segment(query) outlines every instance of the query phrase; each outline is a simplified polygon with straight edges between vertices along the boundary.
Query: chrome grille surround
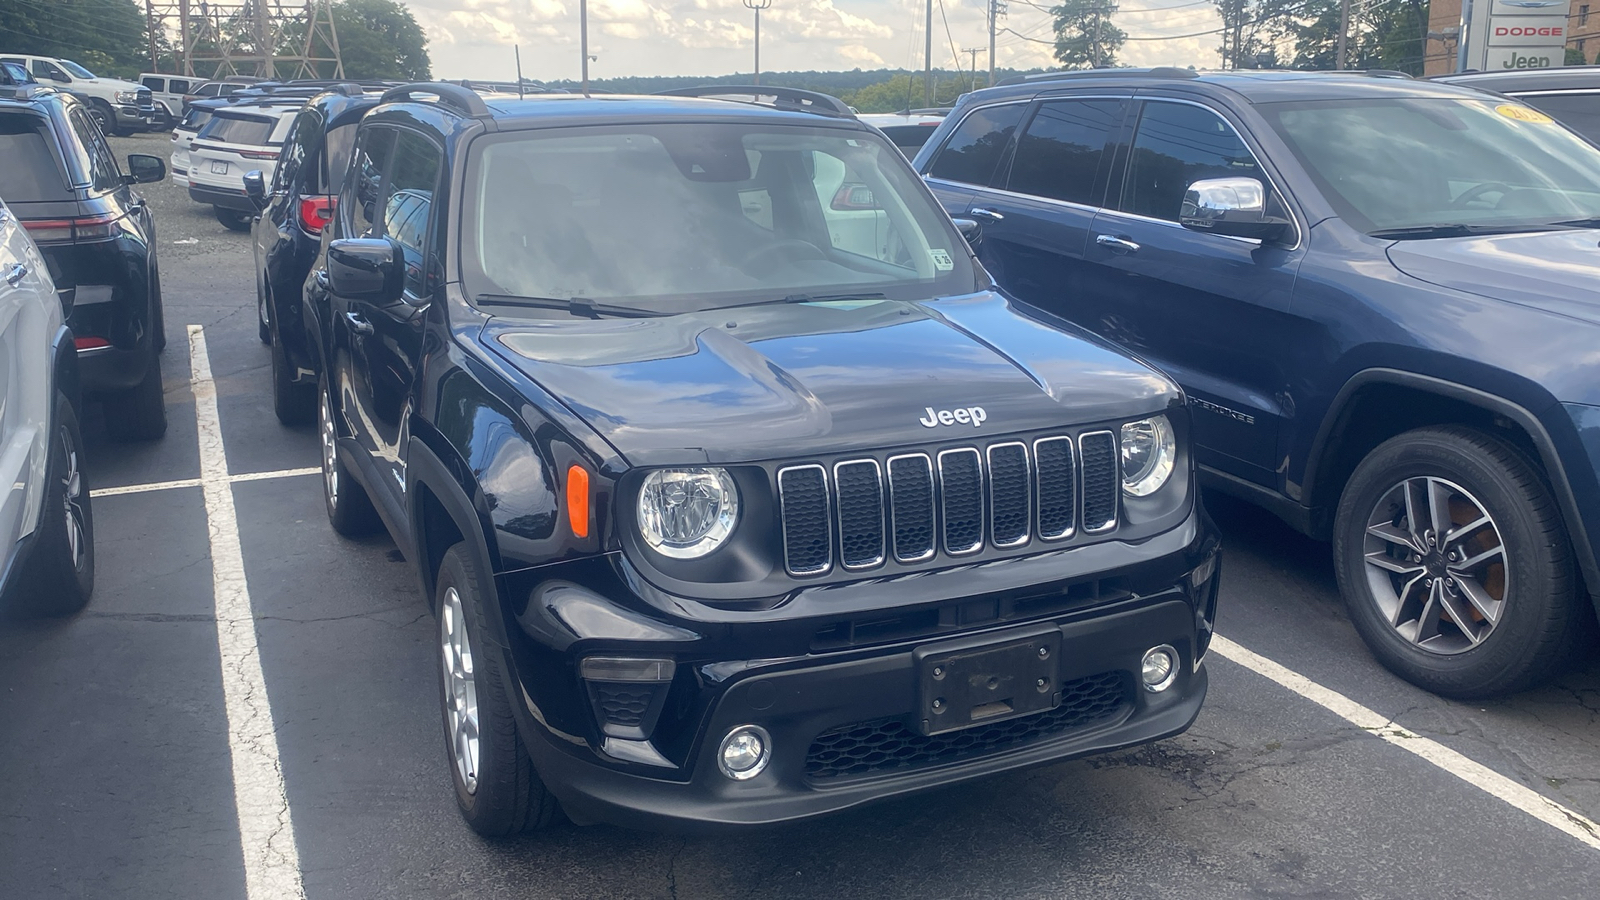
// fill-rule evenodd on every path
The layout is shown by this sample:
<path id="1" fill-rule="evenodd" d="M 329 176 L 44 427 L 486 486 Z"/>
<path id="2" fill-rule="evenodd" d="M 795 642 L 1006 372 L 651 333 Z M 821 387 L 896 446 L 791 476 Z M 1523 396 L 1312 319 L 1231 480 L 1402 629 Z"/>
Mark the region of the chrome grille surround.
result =
<path id="1" fill-rule="evenodd" d="M 886 534 L 885 529 L 885 495 L 881 466 L 875 458 L 865 458 L 838 462 L 834 466 L 834 504 L 840 538 L 840 563 L 845 570 L 858 571 L 877 567 L 885 561 Z M 872 480 L 869 491 L 858 496 L 859 488 L 852 484 L 865 468 L 870 468 Z M 850 544 L 861 542 L 871 550 L 869 555 L 854 553 Z"/>
<path id="2" fill-rule="evenodd" d="M 1052 436 L 1036 439 L 1033 443 L 1034 474 L 1036 495 L 1035 510 L 1035 529 L 1042 541 L 1059 541 L 1069 539 L 1076 534 L 1078 498 L 1078 468 L 1074 440 L 1067 436 Z M 1066 477 L 1064 485 L 1058 480 L 1047 483 L 1047 464 L 1041 460 L 1043 452 L 1058 446 L 1065 454 Z M 1051 508 L 1050 515 L 1058 505 L 1065 505 L 1065 525 L 1058 528 L 1046 527 L 1055 523 L 1046 521 L 1047 506 Z M 1047 504 L 1046 491 L 1052 494 Z"/>
<path id="3" fill-rule="evenodd" d="M 1083 512 L 1083 526 L 1086 534 L 1108 533 L 1118 525 L 1121 492 L 1120 457 L 1120 445 L 1116 434 L 1108 430 L 1080 433 L 1078 440 L 1080 478 L 1083 485 L 1079 504 Z M 1104 480 L 1110 480 L 1110 501 L 1091 495 L 1091 490 L 1098 492 L 1104 489 Z M 1108 507 L 1103 515 L 1091 515 L 1103 507 Z M 1109 454 L 1108 460 L 1102 460 L 1102 454 Z M 1109 476 L 1100 471 L 1109 468 Z"/>
<path id="4" fill-rule="evenodd" d="M 1033 474 L 1027 446 L 1019 440 L 992 444 L 987 447 L 985 453 L 988 468 L 987 491 L 991 541 L 996 548 L 1012 548 L 1024 546 L 1030 541 L 1033 530 L 1032 497 Z M 1020 484 L 1009 490 L 1000 481 L 1012 478 L 1011 473 L 1001 474 L 996 462 L 997 450 L 1002 457 L 1013 452 L 1020 453 L 1021 463 Z M 1020 503 L 1020 528 L 1007 529 L 1020 531 L 1020 537 L 1002 536 L 1002 519 L 1011 519 L 1019 513 L 1014 507 Z"/>
<path id="5" fill-rule="evenodd" d="M 827 470 L 819 464 L 806 464 L 781 468 L 777 474 L 780 510 L 786 569 L 791 575 L 803 577 L 824 574 L 832 568 L 832 518 L 829 514 Z M 802 485 L 786 486 L 786 481 L 804 477 L 813 472 L 820 482 L 822 508 L 820 512 L 821 535 L 799 535 L 803 526 L 791 520 L 791 498 L 806 488 Z M 819 536 L 822 541 L 821 562 L 808 565 L 795 565 L 796 541 L 808 540 L 815 541 Z"/>
<path id="6" fill-rule="evenodd" d="M 952 556 L 969 555 L 983 550 L 986 535 L 984 478 L 982 468 L 982 457 L 977 449 L 968 447 L 940 451 L 937 456 L 940 488 L 939 506 L 942 538 L 946 553 Z M 958 473 L 956 457 L 967 457 L 971 460 L 973 484 L 952 485 L 953 480 L 961 477 Z M 958 542 L 952 544 L 952 504 L 968 507 L 957 511 L 958 517 L 954 526 L 963 534 L 957 534 Z M 958 541 L 967 531 L 973 535 L 970 543 Z M 970 496 L 958 496 L 953 504 L 951 494 L 970 492 Z M 975 522 L 966 521 L 975 517 Z"/>
<path id="7" fill-rule="evenodd" d="M 887 461 L 889 495 L 890 527 L 889 531 L 896 561 L 903 563 L 914 563 L 932 558 L 937 551 L 938 537 L 935 483 L 932 459 L 925 452 L 893 455 Z M 910 521 L 913 510 L 909 508 L 902 511 L 902 497 L 906 497 L 906 503 L 918 507 L 918 512 L 925 512 L 926 518 L 927 540 L 916 544 L 924 548 L 913 554 L 908 554 L 901 544 L 902 528 L 923 528 L 920 522 L 914 524 Z M 924 478 L 918 480 L 926 485 L 926 504 L 918 497 L 912 497 L 910 488 L 896 489 L 896 470 L 910 464 L 918 464 Z"/>

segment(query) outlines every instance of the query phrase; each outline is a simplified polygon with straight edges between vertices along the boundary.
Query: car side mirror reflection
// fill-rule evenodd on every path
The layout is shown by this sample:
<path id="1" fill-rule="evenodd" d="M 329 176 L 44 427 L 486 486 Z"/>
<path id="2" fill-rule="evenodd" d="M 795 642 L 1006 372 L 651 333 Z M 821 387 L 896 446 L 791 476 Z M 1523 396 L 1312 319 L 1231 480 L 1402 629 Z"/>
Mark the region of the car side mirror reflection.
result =
<path id="1" fill-rule="evenodd" d="M 1291 229 L 1291 221 L 1279 212 L 1260 180 L 1243 177 L 1201 179 L 1188 186 L 1181 206 L 1179 220 L 1183 227 L 1196 231 L 1261 240 L 1267 242 L 1281 240 Z"/>
<path id="2" fill-rule="evenodd" d="M 243 185 L 247 197 L 258 211 L 264 210 L 267 205 L 265 180 L 263 173 L 259 170 L 252 170 L 245 173 L 243 177 Z"/>
<path id="3" fill-rule="evenodd" d="M 327 256 L 328 289 L 333 294 L 346 300 L 359 300 L 384 305 L 401 302 L 403 288 L 404 262 L 400 244 L 388 238 L 334 240 L 329 246 Z"/>
<path id="4" fill-rule="evenodd" d="M 981 235 L 981 225 L 976 219 L 956 217 L 952 218 L 952 222 L 969 244 L 975 246 Z"/>
<path id="5" fill-rule="evenodd" d="M 128 159 L 129 174 L 127 180 L 131 183 L 150 183 L 159 182 L 165 179 L 167 171 L 165 162 L 159 157 L 145 154 L 129 154 Z"/>

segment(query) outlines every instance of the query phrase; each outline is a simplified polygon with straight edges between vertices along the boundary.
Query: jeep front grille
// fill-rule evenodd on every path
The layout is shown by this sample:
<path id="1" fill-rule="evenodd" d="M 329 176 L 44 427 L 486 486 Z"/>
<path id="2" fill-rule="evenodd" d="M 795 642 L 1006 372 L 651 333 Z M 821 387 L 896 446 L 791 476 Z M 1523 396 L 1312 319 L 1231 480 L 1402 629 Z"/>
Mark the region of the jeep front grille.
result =
<path id="1" fill-rule="evenodd" d="M 1062 541 L 1079 533 L 1102 534 L 1117 527 L 1120 497 L 1119 447 L 1113 431 L 1095 431 L 1078 436 L 1048 436 L 1031 442 L 1005 441 L 985 446 L 944 449 L 933 456 L 922 452 L 841 460 L 828 469 L 816 463 L 786 467 L 777 472 L 786 570 L 796 576 L 820 575 L 832 570 L 835 558 L 849 572 L 881 567 L 890 557 L 901 564 L 925 561 L 941 552 L 953 558 L 977 553 L 987 547 L 1015 549 L 1034 541 Z"/>

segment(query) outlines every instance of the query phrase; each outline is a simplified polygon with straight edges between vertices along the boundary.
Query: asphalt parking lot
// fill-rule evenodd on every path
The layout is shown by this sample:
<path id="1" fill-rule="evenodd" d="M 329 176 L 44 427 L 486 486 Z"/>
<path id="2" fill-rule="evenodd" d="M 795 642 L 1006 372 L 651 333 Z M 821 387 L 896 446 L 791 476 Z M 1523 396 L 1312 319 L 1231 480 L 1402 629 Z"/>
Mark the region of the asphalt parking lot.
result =
<path id="1" fill-rule="evenodd" d="M 496 845 L 479 840 L 456 816 L 437 710 L 433 625 L 405 561 L 387 537 L 354 542 L 334 535 L 323 513 L 314 430 L 282 428 L 271 412 L 268 351 L 257 340 L 248 237 L 227 231 L 171 181 L 142 190 L 157 212 L 169 345 L 163 361 L 170 429 L 160 442 L 110 445 L 94 409 L 85 421 L 95 502 L 98 581 L 89 609 L 68 621 L 0 624 L 0 898 L 245 898 L 248 856 L 274 855 L 274 880 L 251 882 L 250 899 L 395 897 L 942 897 L 1595 897 L 1600 870 L 1600 652 L 1552 686 L 1488 704 L 1449 703 L 1400 682 L 1374 663 L 1345 618 L 1325 546 L 1299 537 L 1266 514 L 1220 497 L 1208 500 L 1226 538 L 1220 642 L 1210 657 L 1211 696 L 1190 733 L 1150 747 L 1032 770 L 798 826 L 689 838 L 574 825 Z M 252 807 L 261 759 L 271 786 L 280 778 L 286 810 Z M 169 153 L 166 134 L 114 140 L 119 152 Z M 272 846 L 246 846 L 240 835 L 264 833 Z"/>

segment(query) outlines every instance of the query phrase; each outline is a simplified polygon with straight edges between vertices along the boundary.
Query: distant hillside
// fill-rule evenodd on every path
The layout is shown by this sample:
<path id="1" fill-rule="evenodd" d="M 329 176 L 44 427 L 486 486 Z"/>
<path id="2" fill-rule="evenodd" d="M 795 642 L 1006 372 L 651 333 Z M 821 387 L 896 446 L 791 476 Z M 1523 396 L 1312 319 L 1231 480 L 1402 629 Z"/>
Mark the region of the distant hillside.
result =
<path id="1" fill-rule="evenodd" d="M 847 71 L 811 71 L 767 72 L 762 74 L 762 84 L 812 90 L 836 96 L 863 112 L 886 112 L 923 106 L 922 72 L 899 69 L 857 70 Z M 648 93 L 707 84 L 750 84 L 751 76 L 746 73 L 718 76 L 663 76 L 590 79 L 591 91 L 614 93 Z M 972 73 L 935 69 L 934 74 L 937 86 L 935 103 L 943 106 L 972 87 Z M 996 69 L 996 80 L 1040 70 Z M 545 84 L 570 90 L 579 89 L 579 83 L 571 80 L 556 80 Z M 979 88 L 987 85 L 987 71 L 979 71 L 977 78 Z"/>

